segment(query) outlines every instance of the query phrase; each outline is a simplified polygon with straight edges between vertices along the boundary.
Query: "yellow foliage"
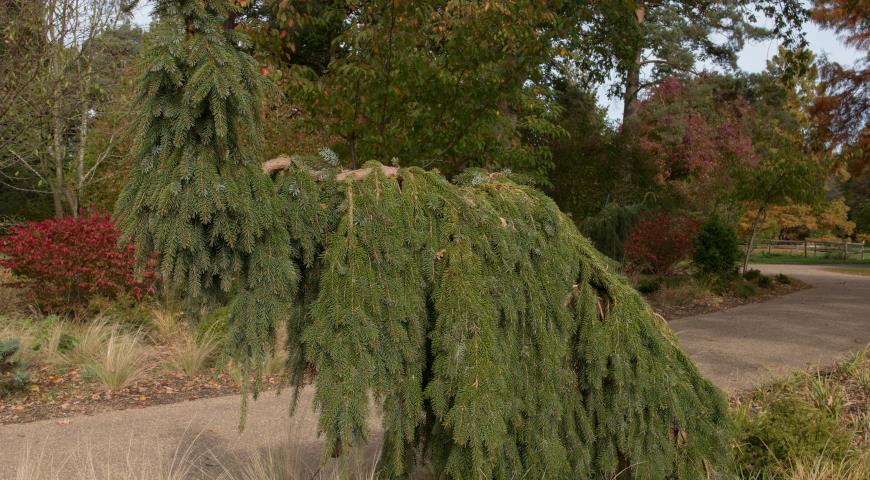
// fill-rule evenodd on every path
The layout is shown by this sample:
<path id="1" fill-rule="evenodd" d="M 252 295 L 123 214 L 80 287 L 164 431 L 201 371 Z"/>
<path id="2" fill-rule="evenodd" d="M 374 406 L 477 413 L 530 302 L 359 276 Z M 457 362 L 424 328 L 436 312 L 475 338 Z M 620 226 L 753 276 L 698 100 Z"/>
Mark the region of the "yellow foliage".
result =
<path id="1" fill-rule="evenodd" d="M 830 236 L 833 232 L 840 236 L 844 233 L 849 235 L 854 232 L 856 224 L 848 219 L 849 208 L 841 197 L 827 203 L 822 208 L 817 210 L 808 205 L 802 204 L 791 204 L 783 206 L 773 206 L 769 207 L 765 220 L 762 226 L 762 231 L 771 232 L 776 236 L 784 229 L 800 227 L 805 227 L 815 235 Z M 739 229 L 741 233 L 750 233 L 757 211 L 751 210 L 745 213 L 739 223 Z"/>

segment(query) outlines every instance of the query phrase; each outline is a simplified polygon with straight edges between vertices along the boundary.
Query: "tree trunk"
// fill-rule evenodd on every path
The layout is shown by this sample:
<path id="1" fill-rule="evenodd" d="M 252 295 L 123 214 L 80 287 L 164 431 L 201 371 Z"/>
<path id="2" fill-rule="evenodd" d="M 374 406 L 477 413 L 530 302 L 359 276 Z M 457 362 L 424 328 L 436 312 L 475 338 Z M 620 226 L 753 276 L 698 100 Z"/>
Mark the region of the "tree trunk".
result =
<path id="1" fill-rule="evenodd" d="M 86 175 L 85 160 L 89 130 L 89 124 L 91 108 L 89 97 L 91 86 L 95 51 L 92 44 L 88 46 L 87 64 L 84 72 L 79 71 L 80 90 L 79 95 L 80 109 L 79 113 L 78 148 L 76 162 L 76 182 L 74 192 L 70 192 L 70 209 L 73 216 L 77 217 L 80 210 L 86 184 Z M 92 15 L 96 19 L 96 11 Z"/>
<path id="2" fill-rule="evenodd" d="M 51 190 L 55 211 L 55 218 L 62 218 L 64 215 L 64 198 L 65 184 L 63 164 L 65 155 L 65 148 L 63 144 L 63 112 L 60 104 L 61 100 L 61 95 L 56 86 L 53 97 L 52 114 L 52 139 L 51 156 L 53 172 L 53 177 L 49 183 Z"/>
<path id="3" fill-rule="evenodd" d="M 639 42 L 634 54 L 633 63 L 627 73 L 623 104 L 623 131 L 626 125 L 630 125 L 629 121 L 637 111 L 636 102 L 640 88 L 640 74 L 642 58 L 643 46 L 642 42 Z M 635 19 L 641 31 L 645 21 L 646 6 L 642 4 L 635 9 Z"/>
<path id="4" fill-rule="evenodd" d="M 635 49 L 633 61 L 627 73 L 623 101 L 623 119 L 620 134 L 623 138 L 623 142 L 627 145 L 632 145 L 635 139 L 637 127 L 634 117 L 637 111 L 636 101 L 640 90 L 640 79 L 641 61 L 643 49 L 643 42 L 639 41 Z M 621 174 L 622 184 L 627 187 L 631 185 L 634 167 L 631 155 L 624 155 L 620 166 L 622 170 Z M 639 30 L 641 30 L 645 19 L 646 9 L 645 5 L 641 4 L 635 10 L 635 18 Z"/>
<path id="5" fill-rule="evenodd" d="M 766 216 L 767 210 L 767 204 L 765 201 L 759 209 L 755 218 L 751 235 L 747 245 L 742 268 L 742 274 L 747 272 L 749 260 L 757 235 Z"/>

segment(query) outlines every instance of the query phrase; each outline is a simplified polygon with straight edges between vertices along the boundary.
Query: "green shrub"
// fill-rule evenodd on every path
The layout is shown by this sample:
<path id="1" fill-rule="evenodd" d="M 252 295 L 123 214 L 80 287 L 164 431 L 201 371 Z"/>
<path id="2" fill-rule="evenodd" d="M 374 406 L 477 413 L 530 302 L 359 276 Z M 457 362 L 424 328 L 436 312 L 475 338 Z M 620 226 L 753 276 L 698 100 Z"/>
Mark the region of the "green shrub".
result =
<path id="1" fill-rule="evenodd" d="M 139 301 L 132 297 L 126 295 L 122 295 L 114 299 L 109 299 L 104 297 L 96 298 L 90 302 L 89 308 L 93 314 L 111 319 L 112 323 L 122 326 L 131 331 L 142 330 L 146 330 L 151 327 L 152 313 L 151 304 L 145 302 Z"/>
<path id="2" fill-rule="evenodd" d="M 695 238 L 693 244 L 694 248 L 692 259 L 696 268 L 703 274 L 724 277 L 730 277 L 735 275 L 737 271 L 737 266 L 741 256 L 741 252 L 735 229 L 714 217 L 702 226 Z"/>
<path id="3" fill-rule="evenodd" d="M 740 298 L 746 299 L 755 295 L 756 293 L 756 289 L 752 284 L 744 282 L 736 282 L 731 286 L 731 290 L 734 295 Z"/>
<path id="4" fill-rule="evenodd" d="M 30 377 L 25 364 L 17 359 L 17 355 L 21 347 L 21 343 L 19 339 L 15 338 L 0 339 L 0 395 L 4 395 L 16 391 L 24 389 L 28 384 Z"/>
<path id="5" fill-rule="evenodd" d="M 625 258 L 624 243 L 628 238 L 632 228 L 639 220 L 644 207 L 640 204 L 621 206 L 615 203 L 607 203 L 599 213 L 594 216 L 585 219 L 580 226 L 581 233 L 589 239 L 600 252 L 617 261 L 621 262 Z"/>
<path id="6" fill-rule="evenodd" d="M 756 278 L 756 283 L 760 288 L 767 289 L 771 288 L 773 283 L 770 277 L 763 275 L 761 275 Z"/>
<path id="7" fill-rule="evenodd" d="M 227 310 L 224 306 L 212 310 L 198 321 L 196 325 L 196 340 L 199 341 L 206 339 L 217 343 L 221 349 L 225 343 L 228 334 L 227 323 Z"/>
<path id="8" fill-rule="evenodd" d="M 661 287 L 661 283 L 656 279 L 644 279 L 637 283 L 636 289 L 641 293 L 646 294 L 651 294 L 659 291 Z"/>
<path id="9" fill-rule="evenodd" d="M 774 473 L 777 469 L 796 461 L 811 461 L 821 457 L 835 461 L 844 459 L 848 452 L 851 435 L 833 416 L 789 394 L 784 394 L 775 398 L 756 412 L 738 411 L 735 417 L 738 428 L 738 440 L 736 459 L 742 474 L 747 478 L 764 478 Z"/>
<path id="10" fill-rule="evenodd" d="M 20 344 L 19 339 L 12 338 L 0 340 L 0 365 L 11 361 L 13 355 L 18 351 Z"/>
<path id="11" fill-rule="evenodd" d="M 780 273 L 775 276 L 775 281 L 780 284 L 787 285 L 791 284 L 792 283 L 791 278 L 784 274 Z"/>
<path id="12" fill-rule="evenodd" d="M 750 269 L 743 273 L 743 278 L 749 281 L 755 281 L 762 275 L 760 271 L 761 270 L 754 269 Z"/>

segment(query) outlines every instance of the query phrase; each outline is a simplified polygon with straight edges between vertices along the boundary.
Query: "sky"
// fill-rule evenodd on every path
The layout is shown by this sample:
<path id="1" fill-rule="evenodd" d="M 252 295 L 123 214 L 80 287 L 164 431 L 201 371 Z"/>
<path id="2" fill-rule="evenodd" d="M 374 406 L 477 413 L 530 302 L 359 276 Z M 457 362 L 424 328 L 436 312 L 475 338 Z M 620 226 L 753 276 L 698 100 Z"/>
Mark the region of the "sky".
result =
<path id="1" fill-rule="evenodd" d="M 805 24 L 806 37 L 810 48 L 818 57 L 825 56 L 830 60 L 846 65 L 851 65 L 862 57 L 861 52 L 844 44 L 833 31 L 821 29 L 813 23 Z M 778 42 L 774 40 L 748 43 L 739 54 L 738 61 L 739 68 L 746 72 L 755 73 L 762 71 L 766 68 L 766 62 L 776 54 L 778 49 Z M 606 93 L 606 85 L 599 90 L 599 102 L 607 107 L 608 117 L 611 121 L 619 121 L 622 113 L 622 104 L 620 99 L 609 98 Z M 146 27 L 150 22 L 151 5 L 149 1 L 143 1 L 136 9 L 134 15 L 134 23 Z"/>

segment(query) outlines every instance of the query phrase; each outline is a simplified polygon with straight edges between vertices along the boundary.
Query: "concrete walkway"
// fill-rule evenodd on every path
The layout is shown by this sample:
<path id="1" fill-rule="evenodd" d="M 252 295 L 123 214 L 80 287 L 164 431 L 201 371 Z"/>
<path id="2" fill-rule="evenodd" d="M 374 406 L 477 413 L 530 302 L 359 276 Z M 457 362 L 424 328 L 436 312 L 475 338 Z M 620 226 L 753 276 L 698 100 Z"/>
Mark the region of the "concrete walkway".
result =
<path id="1" fill-rule="evenodd" d="M 294 469 L 310 472 L 301 478 L 310 478 L 320 454 L 316 420 L 311 404 L 312 388 L 304 389 L 297 414 L 291 418 L 287 415 L 289 395 L 267 394 L 250 406 L 246 432 L 237 434 L 239 398 L 232 396 L 133 410 L 109 412 L 87 417 L 0 426 L 0 479 L 38 480 L 47 479 L 122 479 L 215 478 L 226 469 L 237 472 L 251 455 L 271 456 L 275 461 L 294 464 Z M 774 375 L 816 365 L 827 365 L 870 343 L 870 278 L 826 272 L 823 267 L 771 266 L 760 268 L 769 275 L 782 272 L 810 283 L 815 287 L 762 303 L 747 305 L 721 312 L 675 320 L 670 324 L 703 373 L 729 393 L 755 385 Z M 16 476 L 16 469 L 21 465 L 42 466 L 42 471 Z M 178 470 L 178 463 L 193 463 L 200 471 L 186 472 Z M 269 479 L 259 473 L 246 478 Z M 280 457 L 280 452 L 290 452 L 289 459 Z M 372 432 L 376 431 L 377 419 L 372 419 Z M 375 437 L 369 444 L 377 445 L 379 439 Z"/>
<path id="2" fill-rule="evenodd" d="M 870 343 L 870 277 L 830 272 L 823 266 L 764 265 L 756 267 L 769 276 L 780 273 L 799 278 L 814 287 L 760 303 L 750 304 L 719 312 L 673 320 L 669 325 L 677 333 L 683 347 L 696 363 L 703 374 L 729 394 L 760 384 L 774 376 L 809 367 L 831 365 L 850 352 L 862 349 Z"/>

